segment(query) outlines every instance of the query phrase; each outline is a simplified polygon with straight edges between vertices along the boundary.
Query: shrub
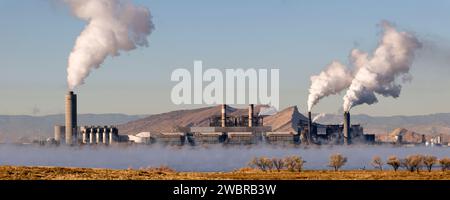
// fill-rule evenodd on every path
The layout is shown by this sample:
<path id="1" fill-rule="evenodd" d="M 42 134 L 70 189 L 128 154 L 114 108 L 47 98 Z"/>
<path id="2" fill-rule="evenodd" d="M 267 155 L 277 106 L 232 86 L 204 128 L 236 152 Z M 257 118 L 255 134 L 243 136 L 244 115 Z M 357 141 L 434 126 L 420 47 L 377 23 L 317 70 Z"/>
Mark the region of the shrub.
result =
<path id="1" fill-rule="evenodd" d="M 401 166 L 405 167 L 405 168 L 411 172 L 417 171 L 418 173 L 419 171 L 423 165 L 423 156 L 418 154 L 416 155 L 410 155 L 406 157 L 407 158 L 401 160 Z"/>
<path id="2" fill-rule="evenodd" d="M 272 161 L 274 167 L 278 172 L 285 167 L 285 163 L 283 159 L 275 158 L 273 158 Z"/>
<path id="3" fill-rule="evenodd" d="M 382 160 L 379 156 L 374 156 L 371 163 L 374 168 L 382 170 L 382 168 L 384 164 Z"/>
<path id="4" fill-rule="evenodd" d="M 251 167 L 258 168 L 263 171 L 272 170 L 273 168 L 273 164 L 271 160 L 271 159 L 264 157 L 256 157 L 251 160 L 249 164 Z"/>
<path id="5" fill-rule="evenodd" d="M 299 156 L 289 156 L 285 158 L 284 159 L 284 163 L 288 170 L 294 172 L 301 172 L 303 168 L 304 163 L 307 163 Z"/>
<path id="6" fill-rule="evenodd" d="M 388 159 L 387 163 L 385 163 L 393 167 L 394 171 L 398 171 L 397 170 L 400 166 L 401 165 L 401 161 L 395 156 L 390 156 Z"/>
<path id="7" fill-rule="evenodd" d="M 347 162 L 347 158 L 343 156 L 340 154 L 334 154 L 330 156 L 329 164 L 329 168 L 330 167 L 334 168 L 335 171 L 337 171 Z"/>
<path id="8" fill-rule="evenodd" d="M 431 172 L 433 165 L 437 163 L 438 161 L 436 157 L 435 156 L 427 155 L 423 157 L 423 162 L 424 164 L 427 168 L 429 172 Z"/>
<path id="9" fill-rule="evenodd" d="M 441 166 L 442 171 L 449 170 L 450 168 L 450 159 L 449 157 L 445 157 L 445 158 L 440 159 L 439 162 Z"/>

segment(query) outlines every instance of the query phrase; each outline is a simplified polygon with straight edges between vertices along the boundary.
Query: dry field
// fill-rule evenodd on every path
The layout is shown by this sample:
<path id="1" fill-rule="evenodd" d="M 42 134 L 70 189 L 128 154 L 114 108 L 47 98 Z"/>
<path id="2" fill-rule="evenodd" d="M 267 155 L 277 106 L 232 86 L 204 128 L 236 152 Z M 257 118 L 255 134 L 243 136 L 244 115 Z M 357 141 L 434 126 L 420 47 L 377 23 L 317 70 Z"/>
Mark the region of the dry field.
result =
<path id="1" fill-rule="evenodd" d="M 229 179 L 266 180 L 450 180 L 450 171 L 433 170 L 432 172 L 422 171 L 418 173 L 405 171 L 403 170 L 395 172 L 391 170 L 380 171 L 370 170 L 353 170 L 336 172 L 327 170 L 308 170 L 300 172 L 289 172 L 285 171 L 279 172 L 265 172 L 249 169 L 243 169 L 231 172 L 176 172 L 167 168 L 154 168 L 137 170 L 135 169 L 122 170 L 104 169 L 82 168 L 50 167 L 30 167 L 8 166 L 0 166 L 0 180 L 169 180 L 173 179 L 178 180 L 225 180 Z"/>

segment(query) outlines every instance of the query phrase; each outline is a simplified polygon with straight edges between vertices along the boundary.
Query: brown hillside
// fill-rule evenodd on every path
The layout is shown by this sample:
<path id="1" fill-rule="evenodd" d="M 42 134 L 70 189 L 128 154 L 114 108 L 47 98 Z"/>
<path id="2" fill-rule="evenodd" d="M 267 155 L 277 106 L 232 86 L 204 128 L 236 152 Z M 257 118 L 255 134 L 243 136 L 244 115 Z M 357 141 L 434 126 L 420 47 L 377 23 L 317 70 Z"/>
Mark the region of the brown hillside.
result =
<path id="1" fill-rule="evenodd" d="M 119 129 L 122 134 L 134 134 L 145 131 L 155 132 L 174 131 L 179 127 L 208 126 L 209 118 L 220 114 L 220 106 L 216 106 L 212 107 L 208 107 L 196 109 L 173 111 L 171 112 L 153 115 L 145 118 L 129 122 L 118 126 Z M 293 123 L 297 124 L 300 119 L 306 119 L 306 117 L 299 113 L 297 107 L 293 106 L 285 109 L 272 116 L 268 116 L 264 118 L 264 125 L 268 126 L 272 126 L 275 131 L 293 131 L 295 130 L 292 125 Z M 249 111 L 245 108 L 239 109 L 228 106 L 228 115 L 247 115 Z M 259 112 L 262 107 L 267 107 L 264 105 L 257 105 L 255 108 L 255 114 L 259 113 Z"/>
<path id="2" fill-rule="evenodd" d="M 291 106 L 281 111 L 276 114 L 271 116 L 267 116 L 264 120 L 264 125 L 271 126 L 274 131 L 290 131 L 294 132 L 298 130 L 293 126 L 297 124 L 301 120 L 307 120 L 307 118 L 299 112 L 297 106 Z"/>

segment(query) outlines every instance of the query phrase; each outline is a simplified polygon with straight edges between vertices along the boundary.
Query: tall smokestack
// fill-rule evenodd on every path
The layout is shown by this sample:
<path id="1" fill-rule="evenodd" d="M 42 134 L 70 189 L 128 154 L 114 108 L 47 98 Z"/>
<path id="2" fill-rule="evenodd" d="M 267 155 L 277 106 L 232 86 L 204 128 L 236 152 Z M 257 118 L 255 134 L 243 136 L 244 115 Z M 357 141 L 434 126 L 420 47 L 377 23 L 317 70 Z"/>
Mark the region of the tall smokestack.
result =
<path id="1" fill-rule="evenodd" d="M 77 139 L 77 106 L 76 108 L 77 102 L 77 98 L 73 91 L 69 91 L 67 95 L 66 96 L 65 107 L 66 111 L 65 116 L 65 134 L 66 144 L 70 145 L 74 143 Z"/>
<path id="2" fill-rule="evenodd" d="M 248 110 L 248 127 L 253 127 L 253 120 L 254 108 L 254 104 L 250 104 Z"/>
<path id="3" fill-rule="evenodd" d="M 350 121 L 350 115 L 349 111 L 345 111 L 347 112 L 344 112 L 344 122 L 343 126 L 344 138 L 344 142 L 345 144 L 349 144 L 351 143 L 351 139 L 350 124 L 351 126 Z"/>
<path id="4" fill-rule="evenodd" d="M 221 111 L 221 127 L 226 127 L 226 109 L 227 105 L 226 104 L 222 104 Z"/>
<path id="5" fill-rule="evenodd" d="M 308 131 L 307 138 L 306 138 L 308 143 L 311 141 L 312 131 L 313 133 L 312 128 L 312 120 L 311 113 L 309 110 L 308 115 Z"/>

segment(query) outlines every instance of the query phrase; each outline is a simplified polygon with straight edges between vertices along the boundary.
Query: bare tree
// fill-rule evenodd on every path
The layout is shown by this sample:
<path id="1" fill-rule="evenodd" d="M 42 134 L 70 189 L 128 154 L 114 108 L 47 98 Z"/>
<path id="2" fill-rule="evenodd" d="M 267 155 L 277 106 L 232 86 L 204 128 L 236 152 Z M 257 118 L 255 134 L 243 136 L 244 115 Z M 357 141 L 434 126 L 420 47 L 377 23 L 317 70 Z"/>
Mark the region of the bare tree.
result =
<path id="1" fill-rule="evenodd" d="M 450 168 L 450 159 L 449 157 L 445 157 L 445 158 L 440 159 L 439 162 L 441 166 L 442 171 L 449 170 Z"/>
<path id="2" fill-rule="evenodd" d="M 301 172 L 303 168 L 304 163 L 307 163 L 301 157 L 297 156 L 289 156 L 284 159 L 284 161 L 285 165 L 289 171 L 295 172 L 293 171 Z"/>
<path id="3" fill-rule="evenodd" d="M 437 163 L 438 161 L 438 160 L 435 156 L 427 155 L 423 157 L 423 162 L 424 164 L 427 168 L 429 172 L 431 172 L 433 165 Z"/>
<path id="4" fill-rule="evenodd" d="M 285 167 L 285 163 L 283 159 L 277 158 L 272 158 L 272 162 L 274 167 L 278 172 Z"/>
<path id="5" fill-rule="evenodd" d="M 338 153 L 339 154 L 334 154 L 330 156 L 329 164 L 329 168 L 330 167 L 334 168 L 335 171 L 337 171 L 347 162 L 347 158 Z"/>
<path id="6" fill-rule="evenodd" d="M 374 168 L 379 169 L 382 171 L 383 170 L 383 166 L 384 164 L 382 160 L 379 156 L 374 156 L 371 163 Z"/>
<path id="7" fill-rule="evenodd" d="M 388 159 L 387 164 L 392 166 L 395 172 L 396 170 L 397 172 L 397 170 L 400 166 L 401 165 L 401 161 L 395 156 L 390 156 Z"/>
<path id="8" fill-rule="evenodd" d="M 419 172 L 419 171 L 423 165 L 423 156 L 418 154 L 416 155 L 410 155 L 406 157 L 407 158 L 401 160 L 401 166 L 405 167 L 405 168 L 411 172 L 415 172 L 413 171 Z"/>
<path id="9" fill-rule="evenodd" d="M 254 168 L 258 168 L 263 171 L 267 171 L 267 167 L 264 162 L 264 157 L 255 157 L 249 162 L 249 166 Z"/>
<path id="10" fill-rule="evenodd" d="M 274 167 L 273 163 L 271 159 L 266 157 L 262 157 L 261 160 L 261 161 L 266 167 L 269 171 L 272 171 Z"/>
<path id="11" fill-rule="evenodd" d="M 263 167 L 259 161 L 259 158 L 257 157 L 253 157 L 251 161 L 248 164 L 249 167 L 254 168 L 259 168 L 260 170 L 265 171 L 265 167 L 264 169 Z"/>

